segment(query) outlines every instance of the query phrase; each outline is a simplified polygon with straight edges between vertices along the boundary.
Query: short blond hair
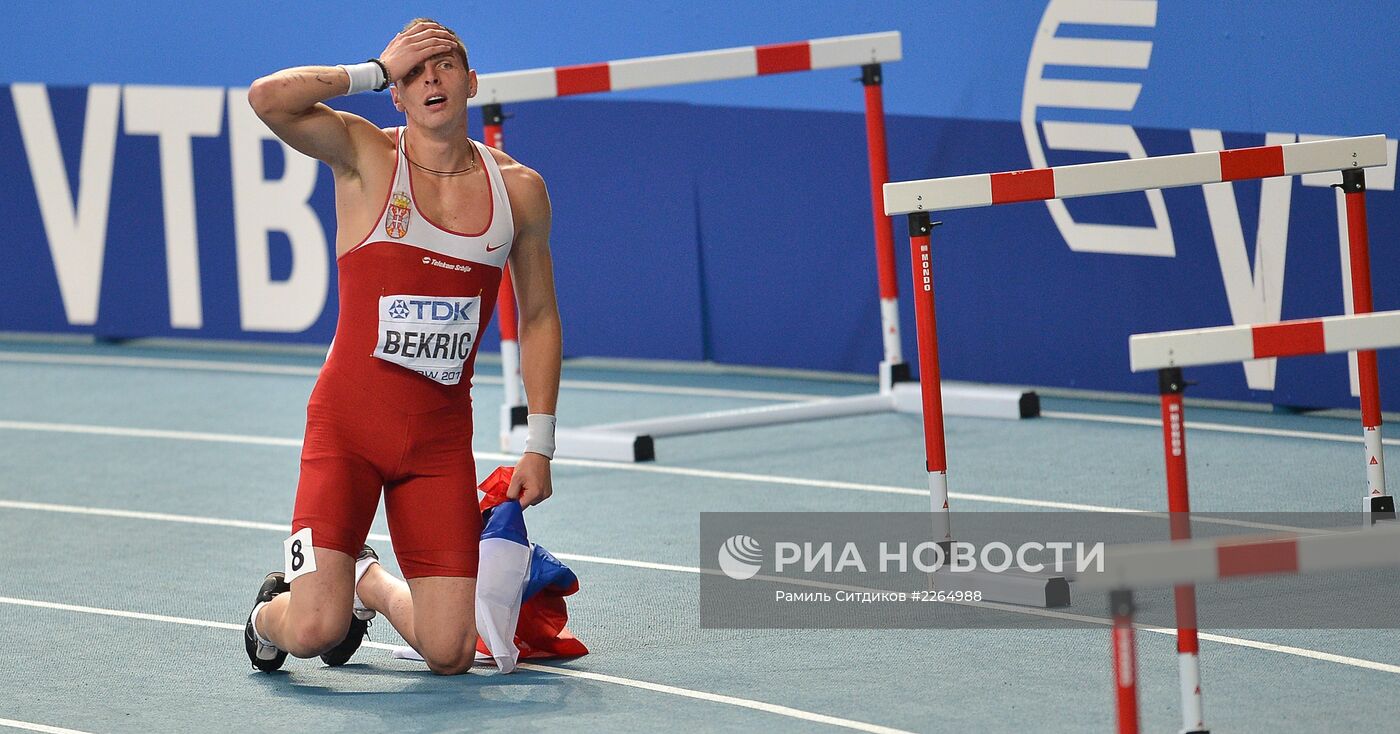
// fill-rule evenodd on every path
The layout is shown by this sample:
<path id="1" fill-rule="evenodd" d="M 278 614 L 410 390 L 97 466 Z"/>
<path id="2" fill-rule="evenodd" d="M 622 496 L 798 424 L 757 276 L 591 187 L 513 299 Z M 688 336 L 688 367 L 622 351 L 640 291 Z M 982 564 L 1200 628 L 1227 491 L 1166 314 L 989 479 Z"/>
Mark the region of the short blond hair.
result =
<path id="1" fill-rule="evenodd" d="M 470 66 L 467 48 L 457 33 L 435 19 L 424 17 L 417 17 L 405 24 L 400 33 L 406 31 L 414 25 L 421 22 L 435 23 L 451 34 L 457 44 L 458 49 L 462 57 L 463 63 L 466 68 L 470 70 Z"/>

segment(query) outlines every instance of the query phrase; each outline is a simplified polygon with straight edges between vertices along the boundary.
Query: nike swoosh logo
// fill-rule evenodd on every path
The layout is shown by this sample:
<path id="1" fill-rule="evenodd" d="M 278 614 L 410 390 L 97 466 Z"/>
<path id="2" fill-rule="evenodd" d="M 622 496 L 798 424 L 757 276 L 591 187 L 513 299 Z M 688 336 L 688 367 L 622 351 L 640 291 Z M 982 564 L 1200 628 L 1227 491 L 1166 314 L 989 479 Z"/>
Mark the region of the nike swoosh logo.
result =
<path id="1" fill-rule="evenodd" d="M 504 242 L 499 244 L 492 246 L 494 245 L 487 244 L 485 248 L 488 253 L 499 249 L 509 244 Z"/>

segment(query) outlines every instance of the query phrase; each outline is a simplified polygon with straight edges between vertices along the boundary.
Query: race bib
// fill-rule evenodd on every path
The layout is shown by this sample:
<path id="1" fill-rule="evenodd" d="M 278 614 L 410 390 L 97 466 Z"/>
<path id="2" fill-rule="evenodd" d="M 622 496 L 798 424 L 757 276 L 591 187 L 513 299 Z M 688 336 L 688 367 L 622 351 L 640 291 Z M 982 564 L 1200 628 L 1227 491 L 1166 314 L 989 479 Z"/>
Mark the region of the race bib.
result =
<path id="1" fill-rule="evenodd" d="M 406 368 L 442 384 L 453 385 L 460 381 L 464 364 L 474 346 L 480 323 L 480 297 L 454 297 L 399 295 L 384 295 L 379 299 L 379 334 L 374 356 Z"/>

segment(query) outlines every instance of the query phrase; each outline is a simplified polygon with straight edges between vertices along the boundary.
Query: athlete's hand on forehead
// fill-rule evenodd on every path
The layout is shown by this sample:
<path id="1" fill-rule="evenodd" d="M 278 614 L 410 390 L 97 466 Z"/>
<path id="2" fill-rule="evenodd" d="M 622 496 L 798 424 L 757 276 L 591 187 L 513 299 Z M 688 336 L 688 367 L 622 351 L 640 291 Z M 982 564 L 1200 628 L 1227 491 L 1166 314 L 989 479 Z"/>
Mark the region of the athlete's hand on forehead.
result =
<path id="1" fill-rule="evenodd" d="M 430 58 L 439 54 L 452 52 L 458 48 L 457 41 L 450 31 L 435 23 L 420 21 L 394 37 L 385 48 L 379 57 L 388 69 L 390 81 L 396 83 L 403 79 L 410 71 Z"/>

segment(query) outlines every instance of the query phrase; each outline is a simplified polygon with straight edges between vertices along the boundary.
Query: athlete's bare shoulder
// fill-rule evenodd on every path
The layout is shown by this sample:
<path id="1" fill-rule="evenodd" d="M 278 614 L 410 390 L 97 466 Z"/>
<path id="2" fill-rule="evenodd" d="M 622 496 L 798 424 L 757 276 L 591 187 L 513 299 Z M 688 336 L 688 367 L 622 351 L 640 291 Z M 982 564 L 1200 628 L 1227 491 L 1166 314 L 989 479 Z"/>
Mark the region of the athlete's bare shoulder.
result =
<path id="1" fill-rule="evenodd" d="M 369 120 L 354 114 L 341 111 L 336 113 L 344 120 L 345 126 L 355 150 L 355 157 L 357 164 L 355 173 L 367 174 L 366 178 L 375 179 L 381 174 L 384 166 L 393 166 L 396 153 L 398 128 L 380 128 Z"/>
<path id="2" fill-rule="evenodd" d="M 530 221 L 540 217 L 547 226 L 550 211 L 548 193 L 542 176 L 535 170 L 520 163 L 504 152 L 487 146 L 501 172 L 518 226 L 525 225 Z"/>

